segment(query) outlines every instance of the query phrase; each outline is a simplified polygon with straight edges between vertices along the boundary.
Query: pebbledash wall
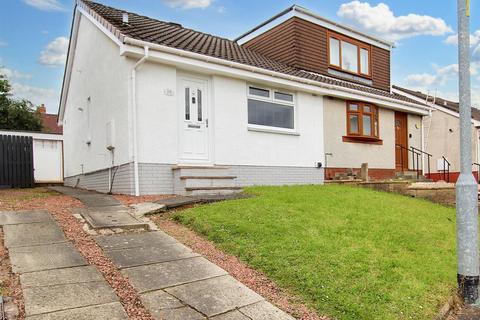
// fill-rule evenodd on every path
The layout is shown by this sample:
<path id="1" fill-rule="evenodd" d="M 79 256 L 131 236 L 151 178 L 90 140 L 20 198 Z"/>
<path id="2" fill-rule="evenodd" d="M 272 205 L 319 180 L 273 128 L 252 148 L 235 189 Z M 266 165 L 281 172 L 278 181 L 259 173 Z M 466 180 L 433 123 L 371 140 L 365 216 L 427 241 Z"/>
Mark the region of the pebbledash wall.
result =
<path id="1" fill-rule="evenodd" d="M 199 73 L 191 74 L 174 67 L 148 61 L 137 68 L 137 130 L 140 194 L 173 194 L 173 176 L 172 167 L 179 164 L 179 106 L 177 100 L 177 82 L 180 76 L 199 77 L 209 81 L 210 159 L 210 164 L 228 166 L 231 174 L 237 176 L 236 182 L 238 186 L 257 185 L 312 184 L 323 184 L 324 171 L 316 167 L 318 162 L 324 162 L 323 97 L 300 92 L 295 92 L 296 106 L 296 134 L 286 134 L 278 132 L 260 132 L 248 127 L 247 88 L 250 82 L 223 76 L 214 76 Z M 134 194 L 133 153 L 131 127 L 131 70 L 137 60 L 120 56 L 118 46 L 87 19 L 82 16 L 64 122 L 65 148 L 65 185 L 107 192 L 111 177 L 117 168 L 112 189 L 114 193 Z M 115 148 L 114 154 L 107 150 L 107 125 L 114 122 L 113 132 Z M 258 85 L 269 87 L 268 81 Z M 98 49 L 91 53 L 92 44 Z"/>

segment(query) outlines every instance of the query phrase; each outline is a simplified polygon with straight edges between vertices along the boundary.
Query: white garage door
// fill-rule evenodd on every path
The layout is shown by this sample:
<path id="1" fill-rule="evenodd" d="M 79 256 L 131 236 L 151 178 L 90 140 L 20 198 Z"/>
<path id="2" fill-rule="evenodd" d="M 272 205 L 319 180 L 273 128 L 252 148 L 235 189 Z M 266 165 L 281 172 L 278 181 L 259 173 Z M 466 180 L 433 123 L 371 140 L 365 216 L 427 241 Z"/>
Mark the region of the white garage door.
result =
<path id="1" fill-rule="evenodd" d="M 63 154 L 62 141 L 50 140 L 34 139 L 34 145 L 33 149 L 34 159 L 34 174 L 35 182 L 63 182 L 63 173 L 62 175 L 63 167 Z"/>

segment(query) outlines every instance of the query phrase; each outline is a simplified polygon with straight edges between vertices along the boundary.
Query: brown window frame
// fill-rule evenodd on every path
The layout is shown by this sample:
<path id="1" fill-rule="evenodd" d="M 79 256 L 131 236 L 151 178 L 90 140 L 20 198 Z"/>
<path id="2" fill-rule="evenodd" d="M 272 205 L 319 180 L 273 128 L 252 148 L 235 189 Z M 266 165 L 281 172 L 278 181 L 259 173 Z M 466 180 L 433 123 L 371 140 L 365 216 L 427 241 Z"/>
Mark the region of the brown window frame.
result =
<path id="1" fill-rule="evenodd" d="M 374 104 L 357 101 L 347 101 L 346 106 L 346 119 L 347 135 L 343 137 L 343 141 L 348 142 L 356 142 L 369 143 L 382 144 L 382 140 L 378 137 L 380 136 L 379 130 L 380 132 L 379 112 L 379 108 Z M 358 132 L 352 132 L 350 124 L 350 116 L 355 114 L 358 118 Z M 363 117 L 368 115 L 370 118 L 370 135 L 364 134 L 364 128 Z M 357 105 L 358 110 L 351 110 L 350 105 Z M 365 107 L 370 107 L 370 112 L 365 112 Z"/>
<path id="2" fill-rule="evenodd" d="M 351 74 L 359 76 L 368 78 L 372 78 L 372 46 L 345 36 L 339 34 L 328 30 L 327 35 L 327 48 L 328 64 L 330 68 L 334 69 Z M 342 42 L 346 42 L 351 44 L 357 46 L 357 62 L 358 72 L 353 72 L 342 68 Z M 331 64 L 330 59 L 330 40 L 331 38 L 335 39 L 339 41 L 339 62 L 340 66 L 335 65 Z M 361 73 L 361 49 L 367 50 L 368 54 L 368 74 Z"/>

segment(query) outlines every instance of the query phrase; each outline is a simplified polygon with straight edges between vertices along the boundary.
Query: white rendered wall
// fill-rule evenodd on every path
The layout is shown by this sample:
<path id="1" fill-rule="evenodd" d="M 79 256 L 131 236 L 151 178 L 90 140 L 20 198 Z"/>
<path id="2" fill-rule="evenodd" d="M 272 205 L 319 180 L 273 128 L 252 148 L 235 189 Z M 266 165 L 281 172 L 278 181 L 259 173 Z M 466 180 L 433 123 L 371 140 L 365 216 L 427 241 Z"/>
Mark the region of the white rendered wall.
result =
<path id="1" fill-rule="evenodd" d="M 310 94 L 296 93 L 296 131 L 298 135 L 290 135 L 278 133 L 257 132 L 248 130 L 247 85 L 245 81 L 226 77 L 214 76 L 212 81 L 214 110 L 213 115 L 215 163 L 229 165 L 289 166 L 308 167 L 315 167 L 317 162 L 323 162 L 324 153 L 323 142 L 323 97 L 315 97 Z"/>
<path id="2" fill-rule="evenodd" d="M 78 35 L 78 40 L 74 58 L 70 86 L 68 92 L 64 122 L 65 177 L 67 177 L 111 167 L 112 153 L 106 149 L 107 139 L 107 123 L 113 120 L 115 124 L 115 165 L 126 163 L 130 161 L 129 150 L 130 146 L 129 141 L 128 111 L 130 72 L 132 62 L 120 56 L 118 46 L 85 17 L 81 16 Z M 90 141 L 90 146 L 86 143 Z"/>
<path id="3" fill-rule="evenodd" d="M 323 162 L 323 98 L 301 93 L 296 94 L 297 106 L 296 112 L 298 135 L 288 135 L 276 133 L 254 132 L 248 130 L 247 99 L 247 82 L 240 80 L 217 76 L 191 74 L 190 76 L 209 80 L 210 109 L 208 118 L 211 140 L 211 163 L 221 165 L 295 166 L 306 167 L 314 167 L 317 162 Z M 137 102 L 139 163 L 156 163 L 177 164 L 179 160 L 178 145 L 179 129 L 179 111 L 177 83 L 179 76 L 189 76 L 189 74 L 171 67 L 155 63 L 146 63 L 139 68 L 137 74 Z"/>
<path id="4" fill-rule="evenodd" d="M 177 73 L 176 68 L 160 64 L 147 62 L 139 67 L 137 71 L 137 111 L 138 159 L 140 163 L 151 163 L 176 164 L 178 157 L 178 134 L 177 130 L 178 126 L 177 85 Z"/>

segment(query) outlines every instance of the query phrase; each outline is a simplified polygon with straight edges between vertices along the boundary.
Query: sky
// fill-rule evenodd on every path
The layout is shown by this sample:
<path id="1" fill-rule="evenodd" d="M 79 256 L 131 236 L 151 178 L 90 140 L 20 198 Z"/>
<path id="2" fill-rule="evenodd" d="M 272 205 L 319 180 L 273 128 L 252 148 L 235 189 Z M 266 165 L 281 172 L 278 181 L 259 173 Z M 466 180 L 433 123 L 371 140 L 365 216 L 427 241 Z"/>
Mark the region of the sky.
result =
<path id="1" fill-rule="evenodd" d="M 103 4 L 149 16 L 160 20 L 177 22 L 189 28 L 233 39 L 293 4 L 301 5 L 328 19 L 357 28 L 362 31 L 394 42 L 396 46 L 392 56 L 392 83 L 426 92 L 457 101 L 458 72 L 456 36 L 456 0 L 388 0 L 378 1 L 356 0 L 158 0 L 96 0 Z M 0 13 L 0 72 L 7 75 L 12 85 L 15 97 L 27 99 L 36 105 L 44 103 L 50 113 L 57 113 L 74 5 L 73 0 L 2 0 L 2 9 Z M 472 96 L 474 105 L 480 107 L 480 0 L 472 0 L 471 12 Z"/>

